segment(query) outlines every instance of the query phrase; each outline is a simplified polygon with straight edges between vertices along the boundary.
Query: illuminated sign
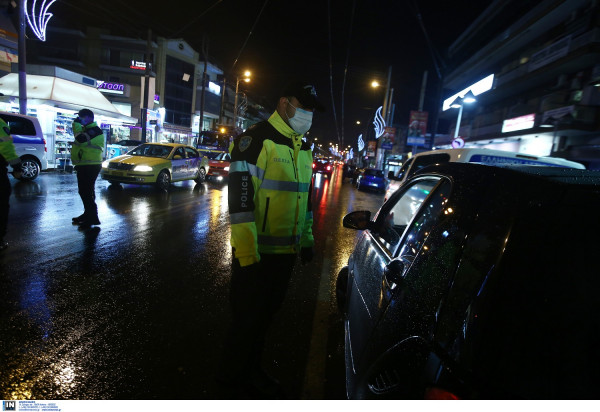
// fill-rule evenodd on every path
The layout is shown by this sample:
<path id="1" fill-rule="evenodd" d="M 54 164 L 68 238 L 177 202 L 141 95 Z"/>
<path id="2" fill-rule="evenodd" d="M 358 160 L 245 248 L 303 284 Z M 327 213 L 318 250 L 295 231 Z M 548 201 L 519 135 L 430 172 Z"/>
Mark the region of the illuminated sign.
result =
<path id="1" fill-rule="evenodd" d="M 456 94 L 444 100 L 443 105 L 443 111 L 450 109 L 450 104 L 454 102 L 457 97 L 464 97 L 469 90 L 476 96 L 488 91 L 492 88 L 494 80 L 494 74 L 492 74 L 477 82 Z"/>
<path id="2" fill-rule="evenodd" d="M 532 128 L 534 127 L 535 119 L 535 114 L 530 114 L 522 116 L 515 118 L 503 120 L 502 133 L 504 133 L 521 130 Z"/>
<path id="3" fill-rule="evenodd" d="M 108 82 L 97 80 L 96 82 L 96 86 L 98 90 L 104 93 L 114 94 L 118 94 L 120 95 L 124 94 L 125 86 L 124 84 L 109 82 Z"/>
<path id="4" fill-rule="evenodd" d="M 358 148 L 359 152 L 363 150 L 365 145 L 364 141 L 362 137 L 362 134 L 360 134 L 358 138 Z"/>
<path id="5" fill-rule="evenodd" d="M 376 139 L 377 139 L 383 135 L 385 127 L 385 122 L 381 114 L 382 108 L 383 107 L 379 107 L 376 112 L 375 114 L 375 118 L 373 122 L 375 131 L 375 135 Z"/>
<path id="6" fill-rule="evenodd" d="M 221 94 L 221 87 L 215 83 L 214 82 L 209 82 L 208 85 L 208 90 L 214 94 L 219 95 Z"/>
<path id="7" fill-rule="evenodd" d="M 141 70 L 145 70 L 146 68 L 146 63 L 144 62 L 133 60 L 131 62 L 130 68 L 132 69 Z"/>
<path id="8" fill-rule="evenodd" d="M 40 2 L 34 0 L 31 9 L 29 8 L 28 1 L 24 0 L 25 15 L 31 29 L 34 33 L 41 41 L 45 41 L 46 37 L 46 30 L 48 22 L 53 15 L 54 14 L 48 12 L 49 7 L 57 0 L 43 0 Z"/>

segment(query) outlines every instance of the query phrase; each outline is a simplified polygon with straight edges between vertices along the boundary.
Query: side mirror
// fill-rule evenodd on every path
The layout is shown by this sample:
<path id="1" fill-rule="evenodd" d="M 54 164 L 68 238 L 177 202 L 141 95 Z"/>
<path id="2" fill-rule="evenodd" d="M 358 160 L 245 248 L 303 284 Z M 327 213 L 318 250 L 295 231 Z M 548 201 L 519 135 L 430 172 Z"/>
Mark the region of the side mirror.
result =
<path id="1" fill-rule="evenodd" d="M 393 180 L 395 177 L 393 172 L 391 171 L 389 171 L 388 174 L 388 178 L 389 180 Z"/>
<path id="2" fill-rule="evenodd" d="M 363 230 L 372 228 L 371 215 L 371 211 L 354 211 L 344 216 L 343 221 L 343 226 L 347 228 L 358 230 Z"/>

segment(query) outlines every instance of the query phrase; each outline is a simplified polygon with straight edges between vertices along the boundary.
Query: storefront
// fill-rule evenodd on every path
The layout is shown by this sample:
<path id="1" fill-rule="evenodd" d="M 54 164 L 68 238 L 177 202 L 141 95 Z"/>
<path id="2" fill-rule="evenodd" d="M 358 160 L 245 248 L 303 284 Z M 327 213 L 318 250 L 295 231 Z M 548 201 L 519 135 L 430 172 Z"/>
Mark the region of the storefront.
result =
<path id="1" fill-rule="evenodd" d="M 31 75 L 27 74 L 27 114 L 38 118 L 45 138 L 49 165 L 53 166 L 59 163 L 60 159 L 69 159 L 70 147 L 74 139 L 71 124 L 80 108 L 88 108 L 94 112 L 96 122 L 108 136 L 112 128 L 127 128 L 136 124 L 137 119 L 122 114 L 94 87 L 61 78 L 51 76 Z M 0 93 L 4 95 L 0 97 L 0 111 L 19 113 L 19 94 L 18 74 L 10 73 L 0 79 Z"/>

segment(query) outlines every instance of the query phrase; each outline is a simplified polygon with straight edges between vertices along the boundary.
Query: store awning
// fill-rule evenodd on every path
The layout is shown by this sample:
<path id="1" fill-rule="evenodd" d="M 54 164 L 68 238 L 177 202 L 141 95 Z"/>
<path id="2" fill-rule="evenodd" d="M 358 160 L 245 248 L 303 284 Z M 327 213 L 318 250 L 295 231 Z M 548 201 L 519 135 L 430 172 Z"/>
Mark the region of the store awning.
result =
<path id="1" fill-rule="evenodd" d="M 27 75 L 26 79 L 27 87 L 27 96 L 28 104 L 45 104 L 76 112 L 83 108 L 87 108 L 93 111 L 96 116 L 100 115 L 119 120 L 125 123 L 129 123 L 133 124 L 137 123 L 137 119 L 121 113 L 95 87 L 88 86 L 67 80 L 51 76 L 31 75 Z M 5 96 L 19 97 L 19 82 L 17 73 L 10 73 L 0 79 L 0 92 Z"/>

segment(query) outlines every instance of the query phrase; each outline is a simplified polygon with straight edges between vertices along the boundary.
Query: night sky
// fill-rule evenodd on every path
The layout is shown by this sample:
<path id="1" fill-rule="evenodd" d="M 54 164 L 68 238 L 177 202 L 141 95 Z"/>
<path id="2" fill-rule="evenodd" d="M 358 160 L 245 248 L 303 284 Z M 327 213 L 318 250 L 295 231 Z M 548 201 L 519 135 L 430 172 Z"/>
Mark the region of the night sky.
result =
<path id="1" fill-rule="evenodd" d="M 425 70 L 429 71 L 424 110 L 434 110 L 437 75 L 425 37 L 417 17 L 419 11 L 428 35 L 437 52 L 443 56 L 446 49 L 492 1 L 488 0 L 457 0 L 450 2 L 435 0 L 316 0 L 299 1 L 267 0 L 215 0 L 155 2 L 136 0 L 58 0 L 49 10 L 56 15 L 48 25 L 57 24 L 66 17 L 74 26 L 86 22 L 94 26 L 111 27 L 113 34 L 146 39 L 148 27 L 157 35 L 170 38 L 182 38 L 198 51 L 202 50 L 203 37 L 208 38 L 208 54 L 231 76 L 249 69 L 253 74 L 253 80 L 245 91 L 255 100 L 274 105 L 280 92 L 289 78 L 301 77 L 315 83 L 319 97 L 329 110 L 324 114 L 316 114 L 311 134 L 324 141 L 337 141 L 342 135 L 342 120 L 344 145 L 354 143 L 374 111 L 384 100 L 384 89 L 374 90 L 368 85 L 376 77 L 385 85 L 388 68 L 392 66 L 392 85 L 394 89 L 395 123 L 407 124 L 410 110 L 418 109 L 422 77 Z M 362 120 L 363 126 L 356 126 L 356 120 Z"/>

